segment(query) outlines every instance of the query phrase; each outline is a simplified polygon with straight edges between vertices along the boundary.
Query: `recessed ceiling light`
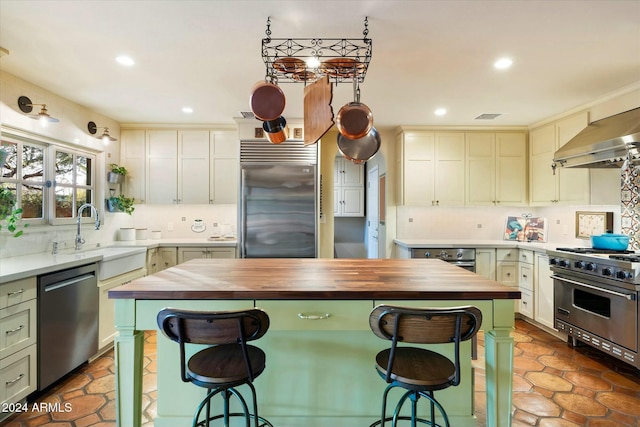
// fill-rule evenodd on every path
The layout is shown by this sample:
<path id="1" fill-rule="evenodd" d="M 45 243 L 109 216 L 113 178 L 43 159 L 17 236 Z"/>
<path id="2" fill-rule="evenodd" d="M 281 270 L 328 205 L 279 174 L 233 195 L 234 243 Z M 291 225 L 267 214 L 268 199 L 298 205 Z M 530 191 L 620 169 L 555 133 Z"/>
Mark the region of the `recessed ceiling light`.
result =
<path id="1" fill-rule="evenodd" d="M 183 107 L 182 110 L 183 112 L 188 114 L 193 113 L 193 108 L 189 107 Z"/>
<path id="2" fill-rule="evenodd" d="M 434 111 L 434 114 L 438 116 L 442 116 L 446 115 L 447 111 L 445 108 L 439 108 Z"/>
<path id="3" fill-rule="evenodd" d="M 500 58 L 494 63 L 494 67 L 497 69 L 507 69 L 511 67 L 513 63 L 513 61 L 509 58 Z"/>
<path id="4" fill-rule="evenodd" d="M 127 56 L 122 55 L 117 57 L 116 56 L 116 61 L 120 64 L 124 66 L 133 66 L 135 63 L 135 61 L 131 58 Z"/>

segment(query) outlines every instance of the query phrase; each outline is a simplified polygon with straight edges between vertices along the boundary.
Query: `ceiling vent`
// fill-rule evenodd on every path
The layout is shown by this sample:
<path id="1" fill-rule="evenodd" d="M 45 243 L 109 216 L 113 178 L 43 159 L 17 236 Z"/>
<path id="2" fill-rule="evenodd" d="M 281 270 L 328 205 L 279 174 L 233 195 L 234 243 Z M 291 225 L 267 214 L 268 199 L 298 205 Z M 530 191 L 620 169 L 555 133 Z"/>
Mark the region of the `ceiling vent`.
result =
<path id="1" fill-rule="evenodd" d="M 489 113 L 485 113 L 476 117 L 475 120 L 492 120 L 502 115 L 503 114 Z"/>
<path id="2" fill-rule="evenodd" d="M 241 111 L 240 113 L 243 118 L 255 118 L 255 115 L 251 112 Z"/>

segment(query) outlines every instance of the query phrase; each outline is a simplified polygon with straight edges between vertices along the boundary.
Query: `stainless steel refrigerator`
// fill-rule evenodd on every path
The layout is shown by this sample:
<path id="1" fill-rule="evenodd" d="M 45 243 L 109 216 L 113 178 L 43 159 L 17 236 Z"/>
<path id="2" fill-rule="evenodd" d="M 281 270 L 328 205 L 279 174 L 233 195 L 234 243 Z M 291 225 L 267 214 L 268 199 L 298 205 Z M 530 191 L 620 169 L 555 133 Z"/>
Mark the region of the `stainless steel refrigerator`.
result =
<path id="1" fill-rule="evenodd" d="M 313 258 L 317 256 L 317 192 L 316 188 L 317 176 L 316 164 L 275 163 L 261 163 L 241 164 L 241 190 L 239 209 L 239 236 L 241 258 Z"/>

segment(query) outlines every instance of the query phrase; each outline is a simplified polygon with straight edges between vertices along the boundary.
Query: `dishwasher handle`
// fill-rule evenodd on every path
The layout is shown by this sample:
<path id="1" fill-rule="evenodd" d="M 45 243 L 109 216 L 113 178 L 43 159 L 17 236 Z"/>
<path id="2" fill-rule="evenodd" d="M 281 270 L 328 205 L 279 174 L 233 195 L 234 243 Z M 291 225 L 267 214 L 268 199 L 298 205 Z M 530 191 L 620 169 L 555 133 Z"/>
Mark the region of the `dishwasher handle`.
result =
<path id="1" fill-rule="evenodd" d="M 66 280 L 48 285 L 44 287 L 44 292 L 48 292 L 52 291 L 72 285 L 86 280 L 94 278 L 96 275 L 89 273 Z"/>

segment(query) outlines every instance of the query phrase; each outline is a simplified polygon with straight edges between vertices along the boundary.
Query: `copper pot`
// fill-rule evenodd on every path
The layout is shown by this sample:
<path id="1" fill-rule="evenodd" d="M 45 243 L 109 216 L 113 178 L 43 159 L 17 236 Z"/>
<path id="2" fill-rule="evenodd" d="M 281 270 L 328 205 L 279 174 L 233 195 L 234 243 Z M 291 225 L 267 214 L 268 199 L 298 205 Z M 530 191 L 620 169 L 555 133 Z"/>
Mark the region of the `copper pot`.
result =
<path id="1" fill-rule="evenodd" d="M 353 140 L 363 138 L 370 132 L 373 126 L 373 115 L 368 106 L 360 102 L 360 97 L 359 88 L 356 88 L 356 79 L 354 79 L 354 101 L 343 106 L 339 111 L 336 117 L 336 126 L 341 135 Z"/>
<path id="2" fill-rule="evenodd" d="M 355 163 L 364 163 L 370 159 L 379 151 L 381 144 L 380 136 L 376 129 L 372 127 L 369 133 L 362 138 L 356 139 L 349 139 L 338 133 L 337 143 L 340 153 L 347 159 Z"/>
<path id="3" fill-rule="evenodd" d="M 287 139 L 288 135 L 286 125 L 286 121 L 284 117 L 280 116 L 277 119 L 263 122 L 263 129 L 267 138 L 271 143 L 275 144 L 279 144 L 283 142 Z"/>
<path id="4" fill-rule="evenodd" d="M 265 80 L 256 83 L 251 90 L 250 99 L 250 103 L 251 109 L 256 118 L 264 121 L 275 120 L 281 116 L 285 108 L 286 100 L 284 93 L 280 87 L 272 81 Z"/>

